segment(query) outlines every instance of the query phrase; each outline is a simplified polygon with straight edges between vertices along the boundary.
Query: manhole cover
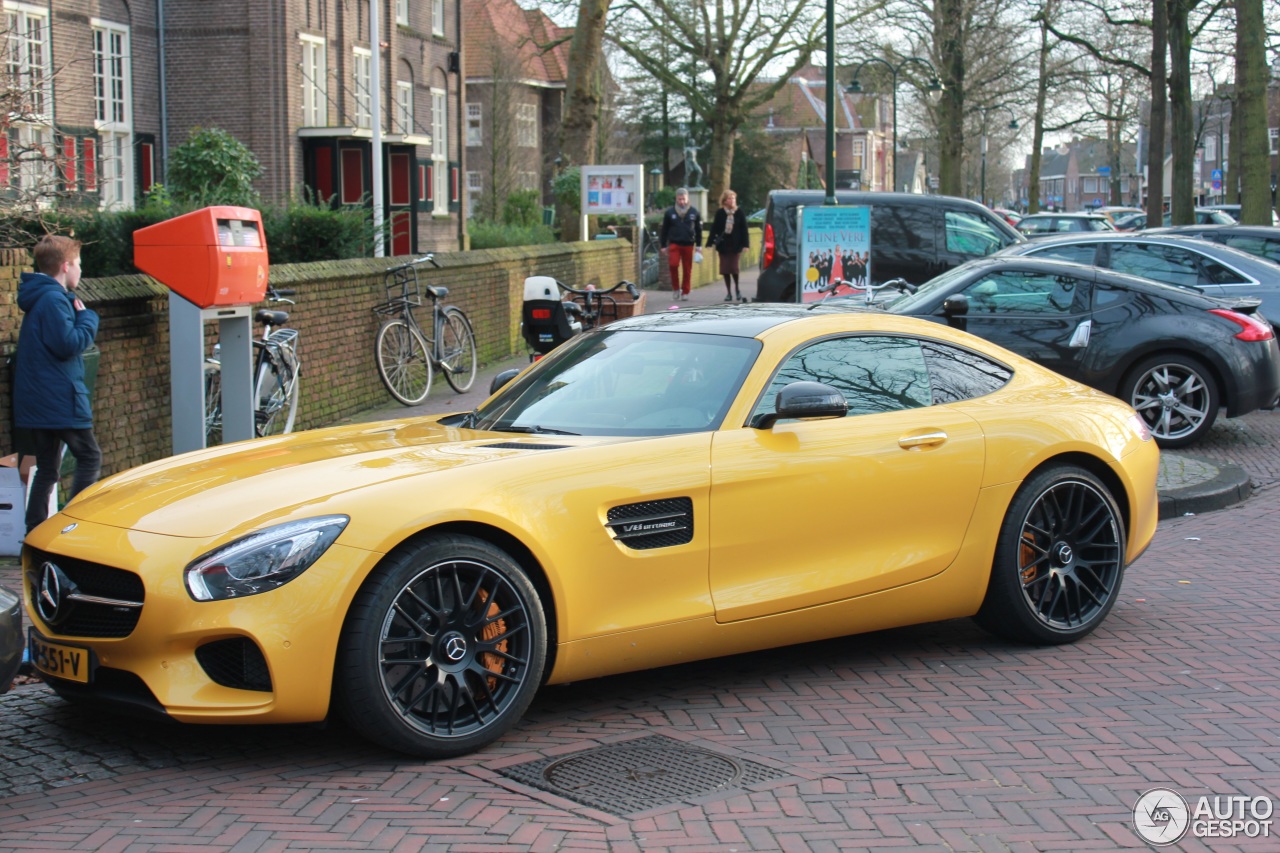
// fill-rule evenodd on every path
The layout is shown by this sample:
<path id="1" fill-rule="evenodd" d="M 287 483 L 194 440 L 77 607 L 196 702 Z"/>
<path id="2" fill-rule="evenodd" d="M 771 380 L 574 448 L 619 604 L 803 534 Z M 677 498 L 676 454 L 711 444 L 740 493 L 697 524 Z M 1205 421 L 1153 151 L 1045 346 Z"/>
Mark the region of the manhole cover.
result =
<path id="1" fill-rule="evenodd" d="M 755 762 L 726 756 L 663 736 L 655 735 L 565 756 L 540 760 L 503 769 L 503 774 L 518 781 L 612 814 L 625 815 L 725 790 L 783 777 L 784 773 Z"/>

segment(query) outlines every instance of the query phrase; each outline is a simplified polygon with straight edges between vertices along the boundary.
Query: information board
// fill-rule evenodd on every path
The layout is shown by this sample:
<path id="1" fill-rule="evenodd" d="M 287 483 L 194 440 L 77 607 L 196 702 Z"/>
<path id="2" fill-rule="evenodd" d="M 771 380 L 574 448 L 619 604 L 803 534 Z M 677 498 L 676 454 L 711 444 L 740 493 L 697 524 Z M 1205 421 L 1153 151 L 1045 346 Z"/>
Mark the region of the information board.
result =
<path id="1" fill-rule="evenodd" d="M 815 302 L 827 297 L 833 282 L 844 280 L 851 285 L 831 292 L 832 296 L 861 292 L 871 279 L 870 206 L 802 206 L 797 208 L 799 244 L 797 258 L 797 293 L 799 302 Z"/>

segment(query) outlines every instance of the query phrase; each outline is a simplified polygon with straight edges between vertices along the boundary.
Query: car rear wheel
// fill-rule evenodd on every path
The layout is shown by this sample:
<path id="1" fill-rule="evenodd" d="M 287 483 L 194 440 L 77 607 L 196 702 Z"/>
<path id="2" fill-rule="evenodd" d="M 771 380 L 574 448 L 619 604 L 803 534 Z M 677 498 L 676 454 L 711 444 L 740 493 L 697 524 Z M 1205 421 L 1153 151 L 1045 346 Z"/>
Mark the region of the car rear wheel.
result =
<path id="1" fill-rule="evenodd" d="M 393 553 L 365 582 L 350 611 L 341 641 L 335 676 L 335 696 L 339 712 L 362 736 L 393 749 L 428 758 L 441 758 L 471 752 L 497 739 L 523 715 L 541 682 L 546 656 L 546 627 L 539 596 L 520 566 L 506 552 L 483 540 L 458 534 L 428 537 Z"/>
<path id="2" fill-rule="evenodd" d="M 1158 444 L 1165 448 L 1183 447 L 1197 441 L 1212 427 L 1218 413 L 1221 398 L 1216 383 L 1208 370 L 1198 360 L 1175 354 L 1153 356 L 1138 364 L 1129 374 L 1120 394 L 1141 416 Z"/>
<path id="3" fill-rule="evenodd" d="M 1074 642 L 1090 633 L 1104 620 L 1117 599 L 1123 577 L 1125 537 L 1121 514 L 1106 486 L 1084 469 L 1065 465 L 1046 469 L 1025 482 L 1016 493 L 1001 528 L 986 597 L 975 619 L 983 628 L 1009 640 L 1045 645 Z"/>

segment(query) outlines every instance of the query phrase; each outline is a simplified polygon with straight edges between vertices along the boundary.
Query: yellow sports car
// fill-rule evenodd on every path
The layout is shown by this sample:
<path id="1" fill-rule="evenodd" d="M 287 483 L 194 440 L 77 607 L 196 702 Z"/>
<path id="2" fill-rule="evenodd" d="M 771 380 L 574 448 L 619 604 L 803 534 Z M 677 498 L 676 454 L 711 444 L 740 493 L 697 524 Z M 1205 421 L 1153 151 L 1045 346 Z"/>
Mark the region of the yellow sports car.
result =
<path id="1" fill-rule="evenodd" d="M 999 635 L 1041 645 L 1079 640 L 1099 625 L 1117 600 L 1125 567 L 1148 545 L 1156 526 L 1158 450 L 1133 409 L 982 340 L 928 321 L 822 306 L 738 305 L 635 317 L 570 340 L 469 413 L 330 428 L 194 452 L 118 474 L 91 488 L 27 537 L 23 555 L 31 657 L 57 693 L 70 700 L 121 705 L 193 723 L 316 722 L 337 711 L 367 738 L 408 753 L 440 758 L 480 748 L 517 723 L 539 686 L 952 617 L 971 616 Z"/>

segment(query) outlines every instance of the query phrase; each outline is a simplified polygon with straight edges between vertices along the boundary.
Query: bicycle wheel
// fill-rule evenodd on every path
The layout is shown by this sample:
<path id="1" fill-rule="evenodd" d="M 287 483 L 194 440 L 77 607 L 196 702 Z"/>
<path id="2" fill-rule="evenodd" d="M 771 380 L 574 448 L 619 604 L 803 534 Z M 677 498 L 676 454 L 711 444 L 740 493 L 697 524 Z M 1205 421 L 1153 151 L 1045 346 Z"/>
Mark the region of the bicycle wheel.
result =
<path id="1" fill-rule="evenodd" d="M 299 390 L 297 372 L 269 357 L 263 359 L 259 367 L 255 390 L 255 406 L 254 421 L 255 433 L 258 437 L 292 433 L 296 415 Z"/>
<path id="2" fill-rule="evenodd" d="M 660 259 L 659 250 L 656 241 L 646 241 L 641 260 L 640 279 L 640 286 L 646 288 L 657 288 L 660 284 L 660 269 L 659 265 Z"/>
<path id="3" fill-rule="evenodd" d="M 433 373 L 428 347 L 420 334 L 403 319 L 394 319 L 384 323 L 377 334 L 375 352 L 379 375 L 391 395 L 402 404 L 408 406 L 416 405 L 426 399 L 430 389 Z"/>
<path id="4" fill-rule="evenodd" d="M 451 306 L 444 309 L 444 320 L 441 331 L 439 344 L 440 362 L 447 382 L 456 392 L 463 393 L 470 389 L 474 381 L 477 370 L 477 350 L 474 335 L 468 319 L 460 309 Z"/>
<path id="5" fill-rule="evenodd" d="M 222 442 L 222 419 L 221 398 L 220 365 L 215 362 L 207 362 L 204 366 L 205 447 L 217 445 Z"/>

